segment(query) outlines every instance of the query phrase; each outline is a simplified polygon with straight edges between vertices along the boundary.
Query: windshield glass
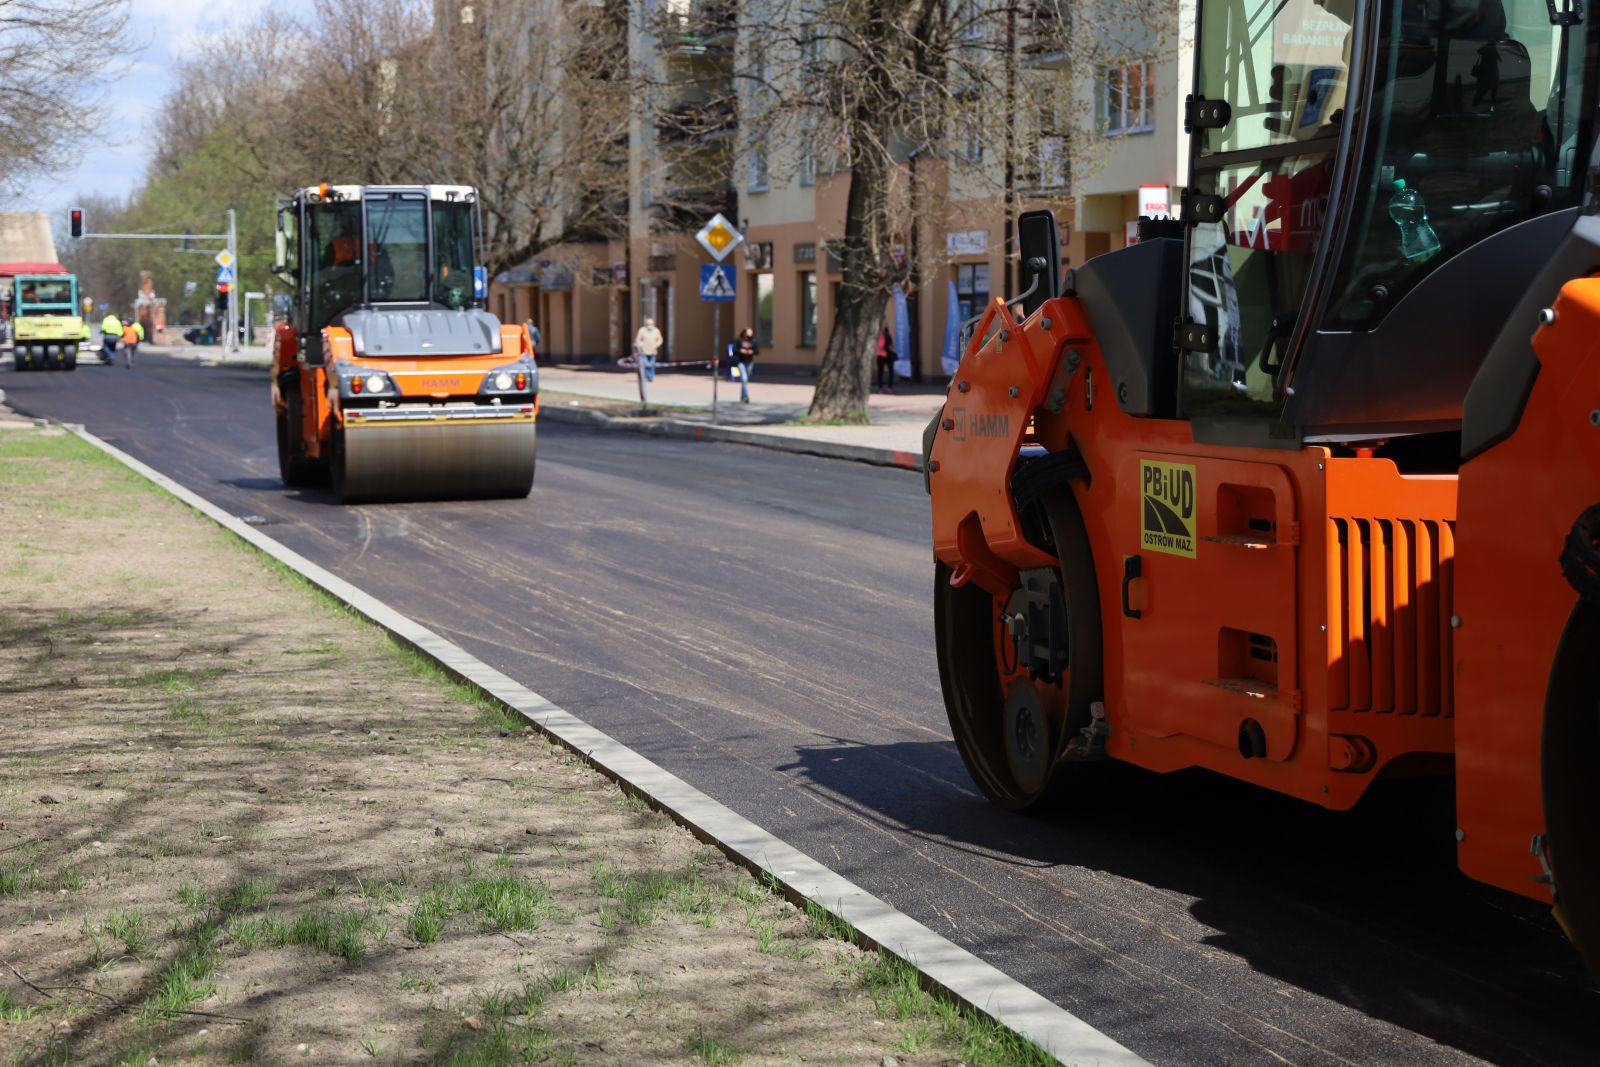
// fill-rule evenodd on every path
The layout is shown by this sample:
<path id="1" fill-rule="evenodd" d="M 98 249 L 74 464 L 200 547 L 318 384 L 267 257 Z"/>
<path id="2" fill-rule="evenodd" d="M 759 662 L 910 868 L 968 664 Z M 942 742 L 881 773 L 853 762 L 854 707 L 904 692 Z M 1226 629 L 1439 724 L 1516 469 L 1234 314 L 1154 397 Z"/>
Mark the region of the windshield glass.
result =
<path id="1" fill-rule="evenodd" d="M 473 204 L 459 201 L 434 201 L 432 205 L 433 219 L 435 269 L 434 274 L 434 300 L 448 308 L 457 309 L 471 305 L 474 296 L 473 269 L 475 263 L 473 233 Z"/>
<path id="2" fill-rule="evenodd" d="M 1327 210 L 1340 126 L 1343 122 L 1353 31 L 1353 0 L 1208 0 L 1202 5 L 1196 83 L 1203 98 L 1229 102 L 1232 119 L 1220 130 L 1196 131 L 1193 190 L 1222 199 L 1220 221 L 1198 223 L 1190 230 L 1188 316 L 1208 329 L 1213 342 L 1209 350 L 1187 353 L 1183 368 L 1183 407 L 1186 414 L 1275 413 L 1274 374 L 1305 297 Z"/>
<path id="3" fill-rule="evenodd" d="M 366 198 L 367 226 L 371 268 L 369 280 L 369 296 L 372 302 L 426 302 L 428 298 L 428 262 L 427 201 L 421 193 L 369 194 Z"/>
<path id="4" fill-rule="evenodd" d="M 1572 0 L 1430 0 L 1426 3 L 1390 1 L 1381 5 L 1374 109 L 1350 227 L 1325 325 L 1329 329 L 1369 329 L 1429 272 L 1458 252 L 1497 231 L 1542 214 L 1580 204 L 1586 161 L 1578 158 L 1584 116 L 1585 26 L 1553 26 L 1551 12 L 1572 6 Z"/>
<path id="5" fill-rule="evenodd" d="M 75 303 L 72 278 L 63 276 L 58 278 L 28 278 L 18 279 L 15 287 L 18 297 L 17 304 L 19 312 L 42 308 L 75 310 Z"/>

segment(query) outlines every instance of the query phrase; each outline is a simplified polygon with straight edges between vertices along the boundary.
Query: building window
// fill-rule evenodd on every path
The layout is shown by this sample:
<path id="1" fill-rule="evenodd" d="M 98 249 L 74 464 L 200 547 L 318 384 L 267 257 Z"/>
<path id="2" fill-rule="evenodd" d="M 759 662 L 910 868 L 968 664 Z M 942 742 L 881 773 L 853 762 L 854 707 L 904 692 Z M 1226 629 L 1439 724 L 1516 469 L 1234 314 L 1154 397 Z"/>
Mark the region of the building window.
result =
<path id="1" fill-rule="evenodd" d="M 817 174 L 817 165 L 815 151 L 808 145 L 803 151 L 799 163 L 799 181 L 802 186 L 811 186 L 815 185 Z"/>
<path id="2" fill-rule="evenodd" d="M 815 347 L 817 342 L 818 324 L 817 295 L 817 276 L 814 272 L 803 272 L 800 276 L 800 335 L 799 344 L 803 347 Z"/>
<path id="3" fill-rule="evenodd" d="M 1154 89 L 1153 64 L 1148 61 L 1106 67 L 1098 84 L 1100 119 L 1103 132 L 1113 136 L 1152 132 L 1154 128 Z"/>
<path id="4" fill-rule="evenodd" d="M 958 0 L 953 13 L 957 32 L 961 37 L 970 40 L 983 38 L 983 13 L 981 0 Z"/>
<path id="5" fill-rule="evenodd" d="M 748 166 L 748 190 L 752 192 L 765 192 L 768 187 L 768 174 L 767 149 L 765 143 L 759 143 L 752 146 L 749 153 Z"/>
<path id="6" fill-rule="evenodd" d="M 774 276 L 770 273 L 754 274 L 755 282 L 753 293 L 755 306 L 753 318 L 757 344 L 764 348 L 770 347 L 773 343 L 774 303 Z"/>
<path id="7" fill-rule="evenodd" d="M 990 300 L 989 283 L 989 265 L 985 263 L 955 266 L 959 315 L 962 321 L 975 317 L 984 310 Z"/>
<path id="8" fill-rule="evenodd" d="M 1067 138 L 1059 135 L 1049 135 L 1041 138 L 1037 147 L 1037 173 L 1038 187 L 1042 189 L 1059 189 L 1067 186 L 1069 173 L 1068 166 Z"/>
<path id="9" fill-rule="evenodd" d="M 980 163 L 983 158 L 984 131 L 980 122 L 974 119 L 966 123 L 962 146 L 962 155 L 967 163 Z"/>

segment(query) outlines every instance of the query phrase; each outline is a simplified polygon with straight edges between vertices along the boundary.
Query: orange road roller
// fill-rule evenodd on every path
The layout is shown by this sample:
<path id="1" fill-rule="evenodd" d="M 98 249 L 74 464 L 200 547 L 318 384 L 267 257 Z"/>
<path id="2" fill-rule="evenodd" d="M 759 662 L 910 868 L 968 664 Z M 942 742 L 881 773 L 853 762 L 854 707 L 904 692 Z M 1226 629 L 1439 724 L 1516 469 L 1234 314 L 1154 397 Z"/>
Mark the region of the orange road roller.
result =
<path id="1" fill-rule="evenodd" d="M 531 339 L 523 326 L 502 324 L 484 307 L 487 283 L 479 248 L 479 208 L 476 190 L 465 186 L 363 186 L 325 184 L 300 190 L 278 208 L 275 274 L 293 288 L 290 319 L 275 326 L 273 347 L 272 392 L 280 473 L 286 487 L 326 477 L 339 502 L 480 497 L 526 497 L 535 474 L 538 373 Z"/>
<path id="2" fill-rule="evenodd" d="M 1332 809 L 1348 809 L 1380 778 L 1453 775 L 1458 865 L 1470 877 L 1548 903 L 1592 968 L 1600 969 L 1600 290 L 1600 218 L 1593 203 L 1600 21 L 1569 0 L 1507 0 L 1479 8 L 1379 0 L 1201 0 L 1194 82 L 1182 109 L 1191 156 L 1177 219 L 1141 222 L 1139 241 L 1062 271 L 1055 219 L 1046 211 L 1018 219 L 1022 293 L 985 309 L 924 443 L 932 516 L 938 668 L 954 738 L 973 779 L 996 804 L 1015 810 L 1039 805 L 1084 762 L 1111 758 L 1158 772 L 1203 768 Z"/>

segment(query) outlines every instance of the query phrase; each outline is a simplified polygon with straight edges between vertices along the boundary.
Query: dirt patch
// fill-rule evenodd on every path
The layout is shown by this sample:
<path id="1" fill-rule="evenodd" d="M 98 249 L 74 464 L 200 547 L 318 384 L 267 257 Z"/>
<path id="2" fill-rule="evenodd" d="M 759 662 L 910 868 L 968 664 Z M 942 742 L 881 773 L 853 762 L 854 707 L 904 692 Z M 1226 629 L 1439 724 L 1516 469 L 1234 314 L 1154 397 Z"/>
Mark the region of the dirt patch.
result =
<path id="1" fill-rule="evenodd" d="M 1036 1050 L 921 993 L 910 971 L 844 943 L 824 916 L 796 910 L 721 856 L 477 694 L 449 683 L 419 659 L 73 437 L 38 429 L 0 435 L 0 579 L 8 593 L 0 641 L 0 1064 L 295 1063 L 727 1063 L 1044 1062 Z"/>

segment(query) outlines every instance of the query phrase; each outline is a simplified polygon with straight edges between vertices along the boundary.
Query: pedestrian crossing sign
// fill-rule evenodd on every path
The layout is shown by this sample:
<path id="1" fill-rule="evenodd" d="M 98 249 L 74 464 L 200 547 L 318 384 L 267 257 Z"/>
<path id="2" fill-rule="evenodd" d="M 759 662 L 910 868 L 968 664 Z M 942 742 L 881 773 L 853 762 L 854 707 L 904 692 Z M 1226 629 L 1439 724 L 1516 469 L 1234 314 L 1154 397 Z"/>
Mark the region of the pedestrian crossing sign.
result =
<path id="1" fill-rule="evenodd" d="M 736 275 L 732 266 L 727 264 L 702 264 L 699 296 L 702 300 L 713 302 L 730 302 L 736 299 Z"/>

